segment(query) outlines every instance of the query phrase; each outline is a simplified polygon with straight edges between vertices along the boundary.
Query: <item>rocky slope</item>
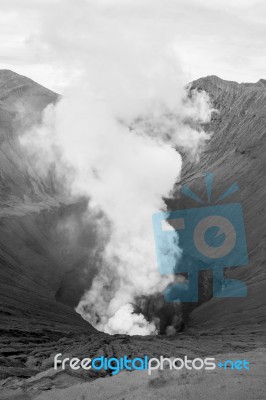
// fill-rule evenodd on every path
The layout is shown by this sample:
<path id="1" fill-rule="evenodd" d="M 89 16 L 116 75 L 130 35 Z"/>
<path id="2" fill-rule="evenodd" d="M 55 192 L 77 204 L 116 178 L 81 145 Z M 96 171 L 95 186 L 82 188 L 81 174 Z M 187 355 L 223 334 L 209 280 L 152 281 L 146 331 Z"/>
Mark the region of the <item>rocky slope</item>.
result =
<path id="1" fill-rule="evenodd" d="M 0 322 L 2 343 L 0 369 L 0 377 L 3 378 L 14 375 L 19 376 L 28 376 L 32 374 L 32 366 L 26 363 L 28 357 L 24 353 L 24 348 L 29 352 L 39 343 L 49 342 L 49 346 L 53 346 L 53 341 L 57 341 L 63 331 L 66 337 L 71 330 L 71 336 L 76 331 L 92 333 L 94 329 L 75 313 L 73 309 L 54 299 L 64 297 L 64 281 L 74 268 L 79 281 L 79 270 L 87 264 L 88 252 L 85 247 L 71 246 L 68 239 L 58 228 L 58 224 L 63 223 L 74 215 L 77 220 L 86 209 L 87 202 L 82 198 L 77 204 L 70 204 L 66 196 L 59 195 L 52 175 L 43 181 L 34 167 L 34 160 L 29 158 L 20 144 L 19 137 L 27 129 L 40 120 L 42 111 L 48 104 L 56 102 L 59 96 L 29 79 L 3 69 L 0 73 L 0 227 Z M 83 227 L 79 230 L 85 235 L 86 243 L 91 243 L 88 227 Z M 68 297 L 68 303 L 76 302 L 74 290 Z"/>
<path id="2" fill-rule="evenodd" d="M 42 391 L 57 387 L 61 388 L 96 377 L 70 372 L 54 372 L 50 370 L 53 355 L 58 352 L 83 357 L 87 355 L 162 355 L 169 356 L 187 354 L 202 355 L 246 350 L 263 346 L 265 335 L 265 229 L 266 225 L 265 194 L 265 162 L 266 139 L 265 134 L 266 86 L 263 80 L 255 84 L 241 84 L 225 81 L 213 76 L 194 81 L 191 87 L 208 92 L 214 106 L 219 112 L 213 114 L 211 123 L 205 128 L 213 134 L 197 165 L 186 160 L 183 171 L 182 184 L 186 183 L 203 198 L 207 198 L 202 176 L 206 172 L 216 173 L 214 196 L 218 196 L 236 181 L 241 190 L 222 203 L 242 202 L 250 261 L 248 266 L 231 269 L 226 275 L 244 281 L 248 287 L 247 298 L 231 299 L 213 298 L 192 311 L 187 329 L 176 337 L 128 337 L 121 335 L 110 336 L 98 333 L 72 310 L 94 275 L 94 260 L 91 255 L 95 245 L 92 222 L 84 226 L 82 216 L 87 206 L 87 199 L 80 199 L 73 203 L 69 201 L 67 194 L 58 187 L 52 169 L 45 179 L 39 175 L 34 165 L 34 160 L 30 159 L 20 145 L 18 138 L 27 129 L 40 120 L 41 114 L 46 105 L 57 101 L 58 95 L 28 79 L 4 69 L 0 73 L 0 142 L 0 313 L 0 373 L 1 385 L 0 398 L 33 398 Z M 175 198 L 166 200 L 171 209 L 195 207 L 194 201 L 180 195 L 178 187 Z M 64 232 L 70 218 L 76 222 L 75 240 Z M 202 298 L 207 300 L 211 293 L 212 282 L 209 275 L 206 280 Z"/>
<path id="3" fill-rule="evenodd" d="M 233 328 L 239 330 L 251 331 L 260 330 L 265 331 L 266 299 L 265 295 L 266 279 L 265 261 L 266 257 L 266 205 L 265 201 L 266 139 L 266 80 L 261 80 L 254 84 L 244 83 L 240 84 L 233 82 L 225 81 L 214 76 L 210 76 L 193 82 L 193 88 L 202 89 L 209 93 L 214 106 L 218 111 L 213 117 L 208 129 L 214 133 L 198 165 L 186 165 L 184 169 L 183 180 L 206 200 L 206 194 L 203 182 L 200 177 L 203 172 L 211 172 L 215 174 L 214 188 L 213 190 L 214 202 L 232 183 L 237 182 L 240 191 L 217 204 L 227 204 L 238 202 L 242 203 L 249 260 L 248 265 L 239 267 L 226 272 L 227 277 L 233 279 L 239 279 L 247 285 L 248 295 L 244 298 L 213 299 L 195 310 L 190 317 L 191 326 L 199 325 L 201 329 L 207 329 L 215 327 L 219 329 Z"/>

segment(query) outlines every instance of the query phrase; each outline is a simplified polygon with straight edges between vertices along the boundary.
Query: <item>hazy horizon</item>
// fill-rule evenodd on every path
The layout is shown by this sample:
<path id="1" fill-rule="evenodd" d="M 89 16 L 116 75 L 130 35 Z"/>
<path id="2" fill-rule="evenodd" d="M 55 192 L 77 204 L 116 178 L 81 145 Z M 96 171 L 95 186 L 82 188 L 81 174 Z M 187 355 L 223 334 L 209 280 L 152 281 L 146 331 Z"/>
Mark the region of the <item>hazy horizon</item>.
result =
<path id="1" fill-rule="evenodd" d="M 124 45 L 120 40 L 128 39 L 127 45 L 131 43 L 135 46 L 145 46 L 153 51 L 170 53 L 177 59 L 188 82 L 209 75 L 216 75 L 223 79 L 241 82 L 255 82 L 264 77 L 266 30 L 264 19 L 266 4 L 258 0 L 247 0 L 230 2 L 229 0 L 212 2 L 208 0 L 175 1 L 171 0 L 162 1 L 118 0 L 84 0 L 79 3 L 72 0 L 41 0 L 37 2 L 32 0 L 14 1 L 1 0 L 0 31 L 2 42 L 0 53 L 0 69 L 9 69 L 28 77 L 51 89 L 62 93 L 69 84 L 79 73 L 79 61 L 74 56 L 74 50 L 69 57 L 64 51 L 64 40 L 72 41 L 73 48 L 79 55 L 86 41 L 87 58 L 92 60 L 96 57 L 102 57 L 104 68 L 109 67 L 108 61 L 102 55 L 101 50 L 106 51 L 106 43 L 110 44 L 110 35 L 113 36 L 111 52 Z"/>

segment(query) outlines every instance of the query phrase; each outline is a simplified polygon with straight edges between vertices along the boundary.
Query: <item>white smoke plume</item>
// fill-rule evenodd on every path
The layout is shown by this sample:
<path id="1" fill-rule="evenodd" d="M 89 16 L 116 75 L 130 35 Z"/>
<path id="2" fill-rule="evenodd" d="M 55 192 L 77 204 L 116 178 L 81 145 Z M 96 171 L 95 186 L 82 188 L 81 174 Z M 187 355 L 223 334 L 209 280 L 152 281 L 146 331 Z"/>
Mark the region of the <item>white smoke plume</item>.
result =
<path id="1" fill-rule="evenodd" d="M 176 147 L 186 149 L 192 157 L 197 157 L 208 136 L 203 130 L 191 127 L 209 121 L 211 111 L 207 96 L 196 92 L 189 100 L 184 87 L 188 80 L 179 63 L 176 52 L 177 45 L 172 31 L 164 32 L 156 22 L 156 17 L 149 19 L 149 11 L 153 6 L 149 0 L 146 4 L 130 2 L 85 1 L 79 2 L 65 1 L 64 11 L 56 6 L 49 12 L 40 32 L 32 36 L 29 41 L 36 51 L 41 48 L 40 56 L 47 56 L 61 68 L 69 70 L 70 83 L 61 100 L 55 107 L 50 106 L 45 112 L 42 126 L 22 139 L 25 144 L 40 152 L 48 164 L 52 161 L 56 163 L 58 171 L 66 178 L 64 168 L 71 172 L 68 182 L 72 195 L 85 195 L 91 198 L 90 211 L 102 209 L 110 224 L 111 231 L 104 253 L 101 267 L 89 290 L 78 305 L 77 311 L 97 328 L 108 333 L 144 334 L 155 333 L 155 324 L 145 320 L 144 316 L 133 312 L 134 300 L 137 296 L 148 295 L 162 291 L 172 278 L 162 276 L 158 273 L 152 226 L 152 214 L 164 208 L 163 196 L 167 196 L 180 176 L 182 161 Z M 178 259 L 179 251 L 177 239 L 173 256 Z M 98 229 L 105 235 L 105 227 L 99 225 Z M 146 11 L 140 15 L 138 11 L 141 7 Z"/>

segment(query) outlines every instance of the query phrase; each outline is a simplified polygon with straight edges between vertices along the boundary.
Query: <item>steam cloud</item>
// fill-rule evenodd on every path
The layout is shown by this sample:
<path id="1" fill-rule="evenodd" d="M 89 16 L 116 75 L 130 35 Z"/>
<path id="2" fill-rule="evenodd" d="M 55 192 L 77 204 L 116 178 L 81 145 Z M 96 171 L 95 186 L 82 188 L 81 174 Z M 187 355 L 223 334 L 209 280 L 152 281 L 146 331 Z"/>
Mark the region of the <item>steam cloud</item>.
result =
<path id="1" fill-rule="evenodd" d="M 42 126 L 23 137 L 22 142 L 39 154 L 39 167 L 44 169 L 52 162 L 56 163 L 58 174 L 66 178 L 65 171 L 69 171 L 68 183 L 72 196 L 85 195 L 91 198 L 89 213 L 103 211 L 108 222 L 107 226 L 100 219 L 97 228 L 104 237 L 109 236 L 103 255 L 101 266 L 90 288 L 77 307 L 77 311 L 97 328 L 108 333 L 147 334 L 156 332 L 155 323 L 147 321 L 143 315 L 134 313 L 134 301 L 137 296 L 150 295 L 162 291 L 173 278 L 161 276 L 157 270 L 152 225 L 152 214 L 164 208 L 162 197 L 167 196 L 180 176 L 182 160 L 176 148 L 182 148 L 192 157 L 197 157 L 208 136 L 199 125 L 209 120 L 211 111 L 207 96 L 203 93 L 194 93 L 189 99 L 184 88 L 187 78 L 181 68 L 176 53 L 177 46 L 172 32 L 160 32 L 155 21 L 139 17 L 138 9 L 142 4 L 127 1 L 124 5 L 119 2 L 119 10 L 112 1 L 112 7 L 105 1 L 76 2 L 67 1 L 64 13 L 55 6 L 38 34 L 34 35 L 29 42 L 34 48 L 38 47 L 62 68 L 70 68 L 70 83 L 63 97 L 56 106 L 50 106 L 45 110 Z M 173 257 L 178 258 L 180 251 L 177 237 Z"/>

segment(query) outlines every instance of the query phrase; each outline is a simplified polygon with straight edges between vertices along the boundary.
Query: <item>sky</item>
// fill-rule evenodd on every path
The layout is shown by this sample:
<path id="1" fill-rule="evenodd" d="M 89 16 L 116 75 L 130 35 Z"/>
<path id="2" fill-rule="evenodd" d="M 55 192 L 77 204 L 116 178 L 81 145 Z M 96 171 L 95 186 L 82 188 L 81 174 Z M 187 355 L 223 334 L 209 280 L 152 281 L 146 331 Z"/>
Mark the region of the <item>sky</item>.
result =
<path id="1" fill-rule="evenodd" d="M 103 46 L 109 46 L 111 36 L 111 50 L 117 51 L 120 45 L 120 38 L 127 41 L 127 46 L 132 41 L 140 47 L 144 44 L 146 49 L 151 48 L 153 53 L 163 49 L 175 55 L 189 81 L 208 75 L 216 75 L 224 79 L 242 82 L 255 82 L 262 78 L 266 78 L 266 2 L 257 0 L 37 0 L 1 0 L 0 15 L 0 69 L 9 69 L 29 77 L 49 88 L 58 92 L 63 93 L 71 80 L 79 73 L 79 60 L 75 58 L 75 47 L 79 58 L 80 49 L 84 48 L 88 62 L 101 54 L 103 66 L 108 67 L 108 58 L 104 60 L 107 49 Z M 134 57 L 129 62 L 129 68 L 134 68 Z M 70 42 L 73 51 L 68 52 Z"/>

